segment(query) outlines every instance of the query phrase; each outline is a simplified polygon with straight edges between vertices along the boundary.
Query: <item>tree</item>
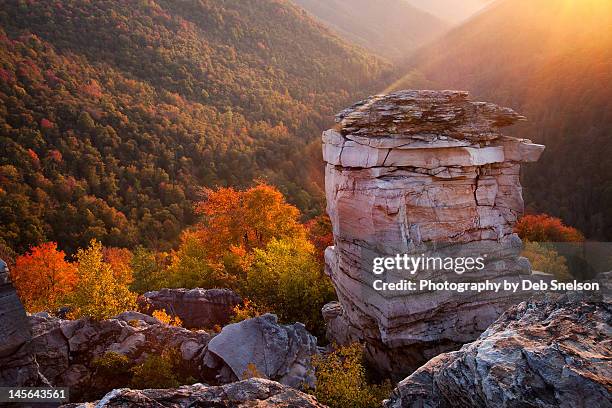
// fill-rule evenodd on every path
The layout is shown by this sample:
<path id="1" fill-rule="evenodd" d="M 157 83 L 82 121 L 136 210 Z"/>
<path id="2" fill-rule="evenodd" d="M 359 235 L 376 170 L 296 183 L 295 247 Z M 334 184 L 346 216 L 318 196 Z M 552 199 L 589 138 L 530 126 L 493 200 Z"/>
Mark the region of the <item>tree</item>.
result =
<path id="1" fill-rule="evenodd" d="M 57 249 L 57 244 L 51 242 L 32 247 L 29 252 L 16 258 L 15 265 L 11 270 L 11 277 L 21 299 L 28 311 L 33 312 L 48 310 L 52 311 L 60 307 L 66 295 L 72 291 L 78 281 L 75 265 L 66 261 L 64 252 Z"/>
<path id="2" fill-rule="evenodd" d="M 540 214 L 538 215 L 526 215 L 521 218 L 515 226 L 515 231 L 522 239 L 534 242 L 580 242 L 584 241 L 584 237 L 581 232 L 574 228 L 564 225 L 562 221 L 558 218 L 553 217 L 546 214 Z"/>
<path id="3" fill-rule="evenodd" d="M 138 293 L 143 293 L 147 291 L 158 290 L 168 285 L 166 276 L 161 258 L 166 254 L 158 254 L 141 246 L 134 250 L 130 265 L 133 275 L 133 281 L 129 289 Z"/>
<path id="4" fill-rule="evenodd" d="M 110 266 L 116 279 L 129 285 L 133 282 L 133 272 L 131 268 L 131 263 L 133 256 L 132 252 L 126 248 L 121 248 L 111 247 L 103 249 L 103 256 L 104 262 L 108 263 Z"/>
<path id="5" fill-rule="evenodd" d="M 298 321 L 304 323 L 308 329 L 319 335 L 323 333 L 324 328 L 320 316 L 320 310 L 324 304 L 334 299 L 335 293 L 329 278 L 322 273 L 322 266 L 318 261 L 313 245 L 303 238 L 272 239 L 264 249 L 255 249 L 246 271 L 246 277 L 241 293 L 258 305 L 273 311 L 283 322 L 293 322 Z"/>
<path id="6" fill-rule="evenodd" d="M 200 234 L 192 231 L 185 231 L 182 236 L 181 243 L 178 250 L 172 254 L 172 258 L 171 263 L 167 270 L 167 274 L 170 287 L 191 288 L 199 287 L 204 288 L 221 288 L 234 287 L 236 278 L 226 272 L 221 264 L 211 265 L 209 262 L 206 249 L 200 238 Z"/>
<path id="7" fill-rule="evenodd" d="M 87 249 L 79 249 L 77 253 L 77 274 L 79 282 L 75 290 L 69 297 L 72 308 L 71 317 L 76 318 L 87 316 L 97 319 L 106 319 L 135 307 L 136 295 L 128 289 L 128 284 L 119 280 L 114 274 L 110 264 L 104 262 L 101 243 L 93 239 Z"/>
<path id="8" fill-rule="evenodd" d="M 274 238 L 282 238 L 301 237 L 305 235 L 304 227 L 299 223 L 300 212 L 297 208 L 287 203 L 281 193 L 274 187 L 264 184 L 260 184 L 244 191 L 237 191 L 232 188 L 220 188 L 216 190 L 205 189 L 206 200 L 199 203 L 196 207 L 196 212 L 204 217 L 200 230 L 209 259 L 218 261 L 227 253 L 232 246 L 240 247 L 249 252 L 257 248 L 263 248 Z"/>

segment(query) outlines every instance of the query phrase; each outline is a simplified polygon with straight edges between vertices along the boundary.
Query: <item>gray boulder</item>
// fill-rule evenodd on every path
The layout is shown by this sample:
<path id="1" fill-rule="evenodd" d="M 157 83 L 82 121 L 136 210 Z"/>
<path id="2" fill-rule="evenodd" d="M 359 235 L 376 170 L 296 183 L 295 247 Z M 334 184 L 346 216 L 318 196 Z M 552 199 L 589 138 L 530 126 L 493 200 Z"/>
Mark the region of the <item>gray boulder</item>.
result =
<path id="1" fill-rule="evenodd" d="M 315 384 L 314 372 L 311 362 L 311 357 L 317 353 L 316 338 L 307 331 L 302 323 L 296 323 L 292 325 L 279 325 L 276 316 L 272 314 L 265 315 L 228 325 L 208 343 L 207 349 L 204 359 L 204 365 L 218 373 L 217 380 L 222 383 L 226 383 L 253 376 L 261 376 L 295 388 L 300 388 L 306 384 L 313 388 Z"/>
<path id="2" fill-rule="evenodd" d="M 127 408 L 136 406 L 146 408 L 173 407 L 192 407 L 245 408 L 249 407 L 270 408 L 324 408 L 325 406 L 318 403 L 314 397 L 273 381 L 256 378 L 220 386 L 208 386 L 201 384 L 197 384 L 171 389 L 153 389 L 141 390 L 121 389 L 113 390 L 96 403 L 68 404 L 61 407 L 65 408 Z"/>
<path id="3" fill-rule="evenodd" d="M 163 289 L 159 291 L 146 292 L 139 300 L 139 308 L 143 313 L 151 314 L 156 310 L 164 310 L 171 315 L 178 316 L 182 321 L 185 328 L 211 328 L 215 326 L 222 326 L 228 323 L 234 314 L 233 308 L 242 303 L 242 298 L 230 289 L 181 289 Z"/>
<path id="4" fill-rule="evenodd" d="M 509 309 L 474 342 L 464 345 L 459 351 L 442 354 L 431 360 L 399 384 L 385 404 L 387 408 L 404 408 L 543 407 L 612 407 L 612 306 L 607 295 L 590 295 L 571 293 L 564 295 L 549 295 L 521 303 Z"/>

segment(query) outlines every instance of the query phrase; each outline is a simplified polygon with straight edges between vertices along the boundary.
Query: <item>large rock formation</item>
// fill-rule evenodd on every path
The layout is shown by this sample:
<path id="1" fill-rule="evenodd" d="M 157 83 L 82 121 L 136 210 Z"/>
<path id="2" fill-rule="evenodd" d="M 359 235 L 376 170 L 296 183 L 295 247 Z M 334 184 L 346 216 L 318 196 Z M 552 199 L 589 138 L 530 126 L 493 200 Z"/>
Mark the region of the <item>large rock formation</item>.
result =
<path id="1" fill-rule="evenodd" d="M 49 384 L 39 371 L 37 363 L 31 349 L 31 343 L 32 335 L 30 325 L 24 308 L 9 278 L 9 270 L 5 262 L 0 259 L 0 386 L 41 386 Z"/>
<path id="2" fill-rule="evenodd" d="M 9 270 L 7 264 L 2 260 L 0 260 L 0 358 L 8 356 L 16 352 L 25 342 L 29 340 L 31 334 L 27 320 L 25 310 L 9 278 Z"/>
<path id="3" fill-rule="evenodd" d="M 113 390 L 96 403 L 66 404 L 61 408 L 130 408 L 136 406 L 146 408 L 175 407 L 199 407 L 242 408 L 252 407 L 267 408 L 324 408 L 325 406 L 318 403 L 314 397 L 303 393 L 294 389 L 266 379 L 254 378 L 221 386 L 209 386 L 198 384 L 180 387 L 176 389 L 153 389 L 141 390 L 121 389 Z"/>
<path id="4" fill-rule="evenodd" d="M 276 316 L 272 314 L 265 315 L 236 323 L 227 326 L 209 342 L 204 360 L 205 366 L 219 373 L 216 379 L 222 383 L 235 381 L 255 375 L 274 380 L 286 385 L 297 388 L 302 388 L 305 384 L 313 388 L 315 384 L 314 370 L 311 364 L 311 357 L 317 353 L 317 339 L 309 333 L 301 323 L 296 323 L 292 325 L 279 325 Z"/>
<path id="5" fill-rule="evenodd" d="M 242 302 L 242 298 L 230 289 L 181 289 L 163 289 L 159 291 L 146 292 L 139 300 L 139 308 L 144 313 L 151 314 L 156 310 L 164 310 L 168 313 L 181 319 L 184 327 L 189 328 L 211 328 L 215 326 L 222 326 L 228 323 L 234 314 L 233 308 Z"/>
<path id="6" fill-rule="evenodd" d="M 354 340 L 365 341 L 370 360 L 380 371 L 398 376 L 411 371 L 433 356 L 473 340 L 509 306 L 523 299 L 520 293 L 486 291 L 481 293 L 435 292 L 429 289 L 404 291 L 374 290 L 373 281 L 397 282 L 403 279 L 460 282 L 499 282 L 530 274 L 529 262 L 519 256 L 521 241 L 513 232 L 513 225 L 524 209 L 519 175 L 521 162 L 536 161 L 545 147 L 526 140 L 503 136 L 499 129 L 524 118 L 510 109 L 487 103 L 469 101 L 467 92 L 451 91 L 401 91 L 364 100 L 337 115 L 338 127 L 323 133 L 323 154 L 326 165 L 326 186 L 327 210 L 333 224 L 334 246 L 325 250 L 326 269 L 336 288 L 340 304 L 331 304 L 324 310 L 330 341 L 341 343 Z M 426 269 L 412 275 L 396 268 L 379 277 L 372 274 L 374 258 L 393 256 L 397 254 L 454 257 L 486 257 L 484 270 L 468 272 L 461 275 L 440 267 Z"/>
<path id="7" fill-rule="evenodd" d="M 474 342 L 463 346 L 459 351 L 439 355 L 401 382 L 385 404 L 386 408 L 407 408 L 542 407 L 591 407 L 595 408 L 612 407 L 612 307 L 608 296 L 571 293 L 566 295 L 548 295 L 522 303 L 509 309 Z"/>
<path id="8" fill-rule="evenodd" d="M 34 357 L 42 374 L 50 384 L 70 388 L 71 399 L 78 401 L 84 399 L 97 398 L 109 390 L 128 384 L 130 380 L 129 368 L 141 363 L 151 354 L 158 355 L 167 350 L 177 350 L 179 369 L 184 377 L 202 378 L 201 363 L 205 348 L 211 336 L 203 331 L 193 331 L 160 323 L 157 319 L 137 312 L 126 312 L 109 320 L 94 321 L 89 319 L 63 320 L 41 313 L 30 317 L 33 334 L 29 350 Z M 128 357 L 123 367 L 116 367 L 112 373 L 105 373 L 102 366 L 99 362 L 101 358 L 109 357 L 111 353 Z"/>

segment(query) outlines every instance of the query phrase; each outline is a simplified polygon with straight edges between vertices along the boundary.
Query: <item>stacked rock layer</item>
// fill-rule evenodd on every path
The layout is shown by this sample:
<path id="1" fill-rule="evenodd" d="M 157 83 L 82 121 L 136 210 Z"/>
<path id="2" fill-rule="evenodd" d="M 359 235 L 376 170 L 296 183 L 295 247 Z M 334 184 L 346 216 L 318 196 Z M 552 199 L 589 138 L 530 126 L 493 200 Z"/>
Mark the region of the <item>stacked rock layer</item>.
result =
<path id="1" fill-rule="evenodd" d="M 402 279 L 467 282 L 515 280 L 530 273 L 529 262 L 520 257 L 521 241 L 513 232 L 513 226 L 524 209 L 520 179 L 520 163 L 537 161 L 545 147 L 527 140 L 504 136 L 499 129 L 525 119 L 512 110 L 489 103 L 469 101 L 467 91 L 400 91 L 390 94 L 370 97 L 337 115 L 338 127 L 323 132 L 323 154 L 326 165 L 326 187 L 327 209 L 333 225 L 334 245 L 326 250 L 326 269 L 336 288 L 340 304 L 328 304 L 323 311 L 330 341 L 342 344 L 357 340 L 364 342 L 371 362 L 383 373 L 400 376 L 412 371 L 433 356 L 473 340 L 509 306 L 522 300 L 520 293 L 496 292 L 435 292 L 430 290 L 382 291 L 373 289 L 374 280 L 383 278 L 386 282 L 396 282 Z M 485 269 L 460 274 L 445 269 L 423 270 L 413 275 L 396 269 L 380 276 L 373 275 L 373 259 L 379 257 L 394 257 L 398 254 L 462 257 L 485 257 Z"/>

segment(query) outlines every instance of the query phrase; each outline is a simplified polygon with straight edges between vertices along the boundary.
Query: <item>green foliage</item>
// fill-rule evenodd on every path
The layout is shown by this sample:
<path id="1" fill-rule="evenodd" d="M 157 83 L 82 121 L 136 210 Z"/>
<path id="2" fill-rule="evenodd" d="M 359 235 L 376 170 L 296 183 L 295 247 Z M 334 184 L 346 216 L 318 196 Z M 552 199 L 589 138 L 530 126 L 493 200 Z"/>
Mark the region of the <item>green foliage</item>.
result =
<path id="1" fill-rule="evenodd" d="M 140 246 L 134 250 L 132 259 L 130 264 L 133 272 L 133 281 L 129 288 L 133 291 L 141 294 L 148 291 L 158 290 L 168 286 L 164 266 L 159 258 L 163 255 L 156 254 L 152 251 Z"/>
<path id="2" fill-rule="evenodd" d="M 207 256 L 205 248 L 197 233 L 189 232 L 184 232 L 181 244 L 178 250 L 173 254 L 171 263 L 167 270 L 168 286 L 178 288 L 230 288 L 235 286 L 235 277 L 227 273 L 222 267 L 215 265 L 210 265 Z"/>
<path id="3" fill-rule="evenodd" d="M 295 238 L 291 239 L 271 240 L 265 249 L 255 249 L 252 260 L 246 269 L 246 276 L 241 293 L 259 305 L 272 311 L 278 315 L 280 320 L 286 322 L 294 322 L 298 321 L 304 323 L 308 329 L 319 335 L 323 333 L 324 329 L 320 313 L 321 307 L 326 303 L 334 299 L 335 293 L 328 277 L 324 275 L 321 264 L 317 260 L 313 245 L 303 239 Z"/>
<path id="4" fill-rule="evenodd" d="M 103 355 L 94 359 L 92 362 L 92 366 L 96 371 L 96 376 L 100 376 L 104 378 L 123 377 L 131 374 L 130 369 L 131 366 L 129 357 L 119 353 L 110 351 L 112 352 L 107 352 Z"/>
<path id="5" fill-rule="evenodd" d="M 71 254 L 94 238 L 111 247 L 133 247 L 139 244 L 166 251 L 177 243 L 181 230 L 195 221 L 192 207 L 201 186 L 231 185 L 243 188 L 259 177 L 269 179 L 310 215 L 320 206 L 321 190 L 304 170 L 306 146 L 329 124 L 331 115 L 348 103 L 381 86 L 388 65 L 357 49 L 347 46 L 285 0 L 207 0 L 124 2 L 105 0 L 94 1 L 28 2 L 5 0 L 0 9 L 0 147 L 0 238 L 19 253 L 42 241 L 54 241 Z"/>
<path id="6" fill-rule="evenodd" d="M 137 389 L 154 388 L 174 388 L 184 383 L 181 379 L 179 373 L 179 365 L 180 354 L 175 350 L 167 350 L 160 354 L 151 354 L 146 357 L 143 363 L 132 368 L 133 377 L 132 378 L 132 387 Z"/>
<path id="7" fill-rule="evenodd" d="M 332 408 L 369 408 L 380 407 L 383 399 L 387 399 L 391 391 L 391 384 L 386 382 L 381 385 L 367 383 L 366 372 L 363 363 L 363 349 L 358 343 L 354 344 L 339 348 L 331 353 L 313 358 L 313 363 L 316 373 L 316 389 L 311 391 L 317 398 L 319 402 Z"/>
<path id="8" fill-rule="evenodd" d="M 77 253 L 77 274 L 78 284 L 72 293 L 67 296 L 68 301 L 72 308 L 71 317 L 76 318 L 87 316 L 98 320 L 107 319 L 125 311 L 135 309 L 136 294 L 129 291 L 127 284 L 118 280 L 114 275 L 109 264 L 104 263 L 101 243 L 93 239 L 87 249 L 79 249 Z"/>
<path id="9" fill-rule="evenodd" d="M 529 259 L 533 270 L 551 274 L 556 277 L 556 279 L 564 281 L 572 279 L 565 257 L 561 256 L 556 250 L 545 243 L 542 243 L 526 241 L 521 255 Z"/>

